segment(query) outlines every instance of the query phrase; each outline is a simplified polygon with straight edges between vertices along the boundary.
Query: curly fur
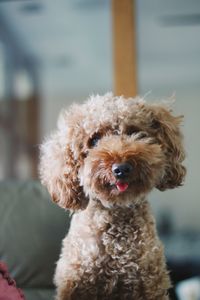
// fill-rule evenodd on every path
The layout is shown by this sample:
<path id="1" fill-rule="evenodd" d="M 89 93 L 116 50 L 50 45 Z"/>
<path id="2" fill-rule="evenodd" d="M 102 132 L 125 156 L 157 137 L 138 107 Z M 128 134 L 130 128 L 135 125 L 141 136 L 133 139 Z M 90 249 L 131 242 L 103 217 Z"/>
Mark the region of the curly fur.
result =
<path id="1" fill-rule="evenodd" d="M 63 241 L 62 253 L 58 262 L 55 277 L 55 281 L 57 288 L 57 300 L 82 300 L 86 299 L 101 300 L 134 300 L 167 300 L 170 283 L 163 252 L 163 247 L 157 235 L 155 224 L 146 196 L 155 187 L 163 191 L 180 186 L 185 176 L 185 168 L 182 164 L 185 156 L 182 141 L 182 135 L 179 128 L 182 118 L 173 116 L 171 110 L 163 104 L 148 104 L 140 98 L 132 99 L 125 99 L 121 97 L 114 97 L 112 94 L 92 97 L 82 105 L 72 105 L 70 109 L 62 113 L 58 123 L 58 130 L 41 145 L 41 157 L 40 172 L 42 183 L 46 185 L 52 197 L 61 207 L 75 211 L 68 234 Z M 134 170 L 126 180 L 128 188 L 124 191 L 119 190 L 112 169 L 113 164 L 129 162 Z"/>

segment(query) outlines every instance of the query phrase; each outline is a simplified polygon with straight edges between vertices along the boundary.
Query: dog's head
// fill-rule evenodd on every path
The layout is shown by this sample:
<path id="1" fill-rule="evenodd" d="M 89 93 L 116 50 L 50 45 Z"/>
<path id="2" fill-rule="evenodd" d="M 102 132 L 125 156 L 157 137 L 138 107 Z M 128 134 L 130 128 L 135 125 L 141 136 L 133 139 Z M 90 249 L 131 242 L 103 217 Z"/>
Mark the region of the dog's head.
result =
<path id="1" fill-rule="evenodd" d="M 41 161 L 40 168 L 41 180 L 47 187 L 53 199 L 62 207 L 74 210 L 79 209 L 84 209 L 87 205 L 89 198 L 100 200 L 104 206 L 109 206 L 115 204 L 128 205 L 139 199 L 155 187 L 162 191 L 169 188 L 174 188 L 181 185 L 185 175 L 185 168 L 182 164 L 185 157 L 182 142 L 182 137 L 179 127 L 182 117 L 173 116 L 169 108 L 163 105 L 149 104 L 139 99 L 125 99 L 121 97 L 114 97 L 111 93 L 106 95 L 93 97 L 84 104 L 80 105 L 74 105 L 67 111 L 63 112 L 58 123 L 58 129 L 41 147 Z"/>

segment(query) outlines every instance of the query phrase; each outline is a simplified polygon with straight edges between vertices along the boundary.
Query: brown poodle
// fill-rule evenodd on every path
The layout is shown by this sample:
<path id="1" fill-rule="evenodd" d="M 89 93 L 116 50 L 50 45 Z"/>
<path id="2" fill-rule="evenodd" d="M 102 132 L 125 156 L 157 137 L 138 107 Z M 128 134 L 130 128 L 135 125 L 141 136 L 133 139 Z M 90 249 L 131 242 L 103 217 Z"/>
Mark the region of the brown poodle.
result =
<path id="1" fill-rule="evenodd" d="M 58 130 L 41 146 L 41 158 L 40 171 L 42 183 L 47 187 L 54 201 L 63 208 L 75 211 L 68 234 L 63 241 L 62 253 L 58 262 L 55 277 L 55 283 L 57 287 L 57 300 L 164 300 L 168 299 L 168 290 L 170 286 L 170 282 L 163 252 L 163 247 L 157 235 L 154 218 L 146 198 L 148 194 L 154 187 L 162 191 L 180 186 L 185 176 L 185 167 L 181 165 L 185 156 L 182 144 L 182 136 L 179 127 L 182 117 L 176 117 L 171 114 L 171 110 L 165 104 L 148 104 L 142 99 L 126 99 L 122 97 L 114 97 L 111 93 L 103 96 L 91 97 L 87 102 L 81 105 L 73 105 L 68 111 L 64 111 L 58 123 Z"/>

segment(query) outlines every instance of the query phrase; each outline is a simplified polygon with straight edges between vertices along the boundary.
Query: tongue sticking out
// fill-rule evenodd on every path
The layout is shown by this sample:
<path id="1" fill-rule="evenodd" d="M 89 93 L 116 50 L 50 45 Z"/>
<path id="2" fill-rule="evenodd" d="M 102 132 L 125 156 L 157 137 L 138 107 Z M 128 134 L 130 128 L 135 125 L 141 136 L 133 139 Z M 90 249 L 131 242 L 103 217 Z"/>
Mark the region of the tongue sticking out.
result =
<path id="1" fill-rule="evenodd" d="M 123 183 L 117 182 L 116 185 L 117 189 L 121 192 L 127 191 L 126 190 L 128 187 L 128 183 Z"/>

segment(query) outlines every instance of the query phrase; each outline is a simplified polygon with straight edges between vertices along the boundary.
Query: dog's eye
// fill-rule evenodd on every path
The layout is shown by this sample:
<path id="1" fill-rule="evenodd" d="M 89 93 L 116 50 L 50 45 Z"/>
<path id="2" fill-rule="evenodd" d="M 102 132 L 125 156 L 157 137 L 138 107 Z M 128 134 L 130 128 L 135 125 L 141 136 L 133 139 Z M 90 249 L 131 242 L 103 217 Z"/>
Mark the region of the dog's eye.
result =
<path id="1" fill-rule="evenodd" d="M 160 122 L 158 120 L 154 119 L 153 119 L 150 126 L 152 127 L 150 128 L 157 129 L 160 127 Z"/>
<path id="2" fill-rule="evenodd" d="M 142 132 L 138 132 L 136 135 L 136 138 L 139 139 L 143 139 L 148 137 L 148 133 L 143 131 L 140 131 Z"/>
<path id="3" fill-rule="evenodd" d="M 88 146 L 91 148 L 96 146 L 101 137 L 102 136 L 98 133 L 96 133 L 91 137 L 93 138 L 90 138 L 88 142 Z"/>
<path id="4" fill-rule="evenodd" d="M 127 127 L 125 133 L 130 136 L 130 135 L 135 134 L 141 131 L 140 130 L 138 127 L 134 126 L 129 126 L 131 127 Z"/>

